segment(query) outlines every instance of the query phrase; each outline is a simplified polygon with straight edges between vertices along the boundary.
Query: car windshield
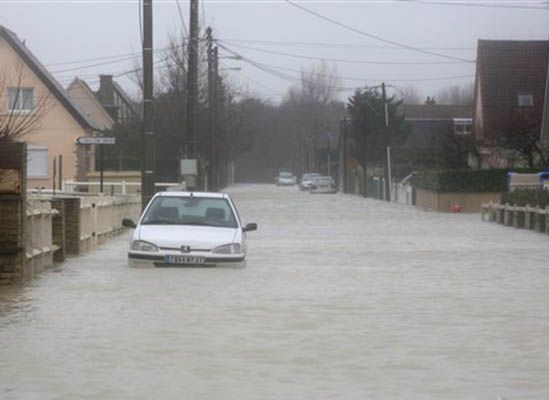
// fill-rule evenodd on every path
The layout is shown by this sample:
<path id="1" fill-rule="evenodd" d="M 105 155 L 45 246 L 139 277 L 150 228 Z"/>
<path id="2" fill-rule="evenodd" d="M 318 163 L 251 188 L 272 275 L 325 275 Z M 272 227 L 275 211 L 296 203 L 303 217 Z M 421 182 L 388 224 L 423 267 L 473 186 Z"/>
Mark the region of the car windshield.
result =
<path id="1" fill-rule="evenodd" d="M 329 184 L 333 182 L 333 179 L 329 177 L 319 177 L 314 179 L 314 182 L 318 184 Z"/>
<path id="2" fill-rule="evenodd" d="M 283 172 L 285 173 L 281 173 L 278 175 L 282 178 L 291 178 L 294 176 L 290 173 L 289 173 Z"/>
<path id="3" fill-rule="evenodd" d="M 141 223 L 143 225 L 189 225 L 208 226 L 230 228 L 238 228 L 237 220 L 227 199 L 221 198 L 212 198 L 190 197 L 162 196 L 156 198 L 146 212 Z"/>

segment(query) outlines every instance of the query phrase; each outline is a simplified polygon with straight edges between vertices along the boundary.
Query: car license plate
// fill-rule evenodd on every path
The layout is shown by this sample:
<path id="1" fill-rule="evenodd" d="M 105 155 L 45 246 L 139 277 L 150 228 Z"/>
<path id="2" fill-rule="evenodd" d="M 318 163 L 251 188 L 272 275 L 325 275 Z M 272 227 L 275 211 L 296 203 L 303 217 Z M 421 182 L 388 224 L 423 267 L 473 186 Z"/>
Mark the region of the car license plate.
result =
<path id="1" fill-rule="evenodd" d="M 165 262 L 168 264 L 194 265 L 197 265 L 204 264 L 205 260 L 205 257 L 201 256 L 179 255 L 166 255 L 165 258 Z"/>

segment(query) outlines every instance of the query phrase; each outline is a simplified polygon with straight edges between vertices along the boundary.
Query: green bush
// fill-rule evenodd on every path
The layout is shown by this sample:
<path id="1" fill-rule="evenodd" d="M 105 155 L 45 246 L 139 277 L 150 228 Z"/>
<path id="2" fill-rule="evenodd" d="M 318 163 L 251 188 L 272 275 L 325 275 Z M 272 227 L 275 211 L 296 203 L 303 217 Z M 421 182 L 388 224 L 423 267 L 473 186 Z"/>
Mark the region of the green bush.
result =
<path id="1" fill-rule="evenodd" d="M 507 178 L 507 170 L 495 170 L 451 170 L 429 171 L 419 171 L 413 178 L 413 183 L 417 188 L 439 192 L 506 192 L 508 183 Z"/>
<path id="2" fill-rule="evenodd" d="M 504 204 L 507 203 L 511 205 L 518 206 L 524 206 L 528 205 L 533 207 L 537 207 L 544 208 L 549 206 L 549 190 L 539 189 L 522 189 L 518 188 L 512 192 L 504 193 L 501 198 L 501 202 Z"/>

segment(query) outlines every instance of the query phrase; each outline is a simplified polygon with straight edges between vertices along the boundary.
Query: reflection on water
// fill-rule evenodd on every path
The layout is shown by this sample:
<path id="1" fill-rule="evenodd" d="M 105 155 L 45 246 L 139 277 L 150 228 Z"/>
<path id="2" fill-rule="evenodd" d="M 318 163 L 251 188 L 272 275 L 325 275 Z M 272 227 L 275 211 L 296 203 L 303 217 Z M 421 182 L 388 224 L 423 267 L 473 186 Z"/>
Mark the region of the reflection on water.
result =
<path id="1" fill-rule="evenodd" d="M 437 214 L 350 196 L 312 196 L 294 189 L 258 185 L 234 187 L 231 191 L 245 220 L 259 223 L 259 231 L 250 233 L 247 268 L 239 269 L 224 268 L 130 269 L 126 268 L 127 235 L 115 239 L 90 254 L 67 261 L 55 272 L 47 272 L 27 286 L 0 289 L 0 398 L 5 399 L 356 399 L 472 399 L 544 399 L 549 391 L 549 309 L 548 270 L 549 250 L 546 236 L 479 222 L 479 216 Z"/>

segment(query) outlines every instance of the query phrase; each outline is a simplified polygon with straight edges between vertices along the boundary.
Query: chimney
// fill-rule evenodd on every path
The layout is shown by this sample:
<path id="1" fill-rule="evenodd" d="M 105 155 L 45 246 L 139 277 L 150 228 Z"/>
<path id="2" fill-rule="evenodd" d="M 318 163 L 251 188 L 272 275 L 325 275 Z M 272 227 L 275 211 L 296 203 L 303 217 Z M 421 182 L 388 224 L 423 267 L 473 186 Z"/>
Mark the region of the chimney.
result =
<path id="1" fill-rule="evenodd" d="M 435 105 L 436 103 L 435 99 L 428 96 L 426 101 L 425 104 L 428 105 Z"/>
<path id="2" fill-rule="evenodd" d="M 99 89 L 97 93 L 97 97 L 99 101 L 103 107 L 111 117 L 114 121 L 118 121 L 118 108 L 115 104 L 114 100 L 114 96 L 113 75 L 100 75 L 100 84 Z"/>

